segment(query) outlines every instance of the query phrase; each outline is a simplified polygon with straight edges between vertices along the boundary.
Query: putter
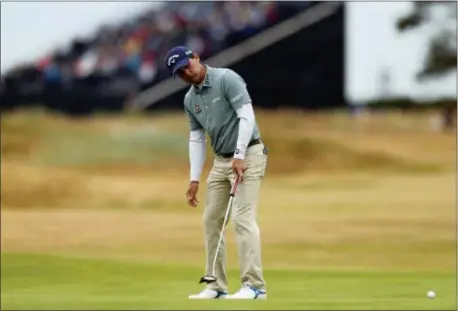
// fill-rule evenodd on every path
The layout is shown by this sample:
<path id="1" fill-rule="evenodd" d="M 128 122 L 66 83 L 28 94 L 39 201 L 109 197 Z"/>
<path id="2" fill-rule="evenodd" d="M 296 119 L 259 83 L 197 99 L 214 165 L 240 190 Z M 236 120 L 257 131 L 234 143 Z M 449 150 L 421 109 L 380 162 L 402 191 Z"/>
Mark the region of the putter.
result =
<path id="1" fill-rule="evenodd" d="M 239 175 L 237 175 L 233 185 L 230 192 L 230 196 L 227 209 L 225 215 L 224 220 L 217 247 L 213 261 L 212 270 L 212 275 L 210 276 L 205 276 L 200 279 L 199 284 L 204 283 L 210 284 L 211 283 L 216 282 L 217 279 L 215 275 L 216 263 L 223 237 L 224 237 L 224 233 L 226 225 L 231 209 L 232 202 L 239 182 Z"/>

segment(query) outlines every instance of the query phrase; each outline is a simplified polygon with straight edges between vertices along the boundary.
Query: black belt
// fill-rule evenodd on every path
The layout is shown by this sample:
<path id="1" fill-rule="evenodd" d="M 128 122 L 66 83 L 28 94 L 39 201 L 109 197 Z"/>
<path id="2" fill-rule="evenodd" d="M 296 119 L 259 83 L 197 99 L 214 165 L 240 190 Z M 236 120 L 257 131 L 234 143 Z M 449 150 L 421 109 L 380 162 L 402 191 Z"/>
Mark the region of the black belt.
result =
<path id="1" fill-rule="evenodd" d="M 261 140 L 259 139 L 255 139 L 251 141 L 250 141 L 248 145 L 248 147 L 255 146 L 253 145 L 261 144 Z M 235 153 L 227 153 L 223 154 L 218 154 L 218 156 L 220 156 L 224 158 L 232 158 L 234 154 Z"/>

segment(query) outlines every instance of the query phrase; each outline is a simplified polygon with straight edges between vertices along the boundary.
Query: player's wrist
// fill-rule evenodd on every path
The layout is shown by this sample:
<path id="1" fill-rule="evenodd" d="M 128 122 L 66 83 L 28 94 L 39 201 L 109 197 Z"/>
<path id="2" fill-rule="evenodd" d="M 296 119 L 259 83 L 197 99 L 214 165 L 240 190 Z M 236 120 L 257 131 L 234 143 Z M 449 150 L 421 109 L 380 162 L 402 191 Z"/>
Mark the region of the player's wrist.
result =
<path id="1" fill-rule="evenodd" d="M 236 159 L 244 160 L 245 156 L 245 151 L 241 148 L 237 148 L 234 152 L 233 158 Z"/>

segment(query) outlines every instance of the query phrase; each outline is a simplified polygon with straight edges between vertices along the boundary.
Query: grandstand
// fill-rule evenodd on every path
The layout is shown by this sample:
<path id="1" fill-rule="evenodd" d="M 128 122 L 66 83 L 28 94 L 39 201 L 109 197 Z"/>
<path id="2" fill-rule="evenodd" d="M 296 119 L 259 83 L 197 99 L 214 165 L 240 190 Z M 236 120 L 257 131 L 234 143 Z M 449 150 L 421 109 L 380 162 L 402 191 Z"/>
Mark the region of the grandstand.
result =
<path id="1" fill-rule="evenodd" d="M 38 105 L 72 114 L 86 115 L 96 111 L 122 111 L 128 102 L 146 90 L 150 90 L 145 103 L 148 107 L 151 94 L 157 94 L 154 87 L 171 78 L 163 63 L 164 55 L 172 45 L 188 45 L 205 61 L 264 33 L 268 30 L 309 10 L 309 20 L 315 13 L 310 10 L 322 4 L 313 1 L 297 2 L 242 2 L 224 1 L 219 2 L 169 2 L 144 12 L 140 15 L 115 25 L 102 25 L 90 39 L 75 38 L 69 43 L 67 51 L 59 51 L 36 61 L 33 65 L 17 68 L 2 78 L 1 109 L 10 109 L 22 106 Z M 300 28 L 292 34 L 283 35 L 279 44 L 258 51 L 254 60 L 252 55 L 243 55 L 237 62 L 220 64 L 238 69 L 246 78 L 253 96 L 259 103 L 268 107 L 287 104 L 297 106 L 307 103 L 317 106 L 343 105 L 343 4 L 337 13 L 332 13 L 314 26 L 305 33 Z M 178 87 L 176 91 L 166 92 L 153 108 L 165 107 L 169 109 L 181 107 L 182 90 Z M 275 87 L 275 78 L 289 81 L 291 99 L 279 101 L 278 96 L 260 91 L 267 89 L 278 91 Z M 259 79 L 258 72 L 267 66 L 273 79 Z M 310 97 L 298 99 L 298 91 L 310 89 Z M 291 64 L 289 55 L 292 51 L 296 58 L 304 58 L 300 63 Z M 327 90 L 323 90 L 324 74 L 328 83 Z M 333 89 L 331 98 L 329 88 Z"/>

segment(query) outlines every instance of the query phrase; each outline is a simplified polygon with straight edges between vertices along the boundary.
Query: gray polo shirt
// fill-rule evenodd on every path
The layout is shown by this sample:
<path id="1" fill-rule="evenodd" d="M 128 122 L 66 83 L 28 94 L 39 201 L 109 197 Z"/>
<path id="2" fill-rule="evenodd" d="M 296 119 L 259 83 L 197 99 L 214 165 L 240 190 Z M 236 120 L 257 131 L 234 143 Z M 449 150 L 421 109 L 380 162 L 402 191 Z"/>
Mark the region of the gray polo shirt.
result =
<path id="1" fill-rule="evenodd" d="M 191 86 L 184 99 L 184 103 L 185 111 L 189 119 L 191 131 L 203 129 L 207 132 L 210 138 L 213 151 L 217 154 L 234 153 L 237 143 L 239 124 L 239 119 L 236 112 L 243 105 L 251 103 L 251 99 L 246 87 L 246 84 L 241 76 L 232 70 L 225 68 L 214 68 L 207 66 L 207 73 L 202 87 Z M 251 140 L 260 138 L 260 132 L 256 122 Z"/>

